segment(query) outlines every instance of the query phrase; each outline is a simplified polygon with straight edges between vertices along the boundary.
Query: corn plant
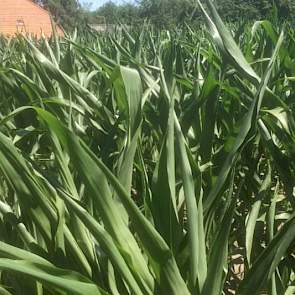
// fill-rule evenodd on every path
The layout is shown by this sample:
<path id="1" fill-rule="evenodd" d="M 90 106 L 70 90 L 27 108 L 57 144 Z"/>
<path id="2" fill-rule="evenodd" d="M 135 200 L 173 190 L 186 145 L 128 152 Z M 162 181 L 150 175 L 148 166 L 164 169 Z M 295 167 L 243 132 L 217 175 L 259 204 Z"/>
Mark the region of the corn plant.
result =
<path id="1" fill-rule="evenodd" d="M 49 40 L 31 40 L 25 37 L 0 40 L 0 290 L 0 294 L 32 295 L 165 294 L 198 294 L 202 295 L 233 294 L 295 294 L 295 124 L 294 120 L 295 46 L 295 30 L 287 24 L 282 26 L 265 20 L 228 28 L 220 18 L 211 1 L 199 2 L 207 26 L 196 29 L 189 26 L 163 32 L 145 23 L 140 29 L 121 29 L 106 35 L 90 31 L 69 35 L 62 39 L 55 35 Z"/>

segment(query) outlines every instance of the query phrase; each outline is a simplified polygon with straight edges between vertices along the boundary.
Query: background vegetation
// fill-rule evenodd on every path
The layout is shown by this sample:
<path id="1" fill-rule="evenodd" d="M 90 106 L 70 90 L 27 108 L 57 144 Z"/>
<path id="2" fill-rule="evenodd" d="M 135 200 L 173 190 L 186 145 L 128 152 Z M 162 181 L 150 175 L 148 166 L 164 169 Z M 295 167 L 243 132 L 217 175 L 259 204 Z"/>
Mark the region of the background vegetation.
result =
<path id="1" fill-rule="evenodd" d="M 128 2 L 124 4 L 118 5 L 111 1 L 108 2 L 93 12 L 88 10 L 91 6 L 82 7 L 77 0 L 37 0 L 35 1 L 44 6 L 51 11 L 56 21 L 67 29 L 84 26 L 88 23 L 101 23 L 104 16 L 106 24 L 115 24 L 119 22 L 126 24 L 141 24 L 146 18 L 153 24 L 165 28 L 185 23 L 198 24 L 202 23 L 202 13 L 195 0 L 140 0 Z M 293 20 L 293 16 L 295 12 L 295 0 L 217 0 L 214 2 L 217 7 L 222 18 L 229 22 L 246 21 L 271 18 L 276 12 L 281 20 Z"/>
<path id="2" fill-rule="evenodd" d="M 161 27 L 170 27 L 184 23 L 192 23 L 199 24 L 202 20 L 202 13 L 198 6 L 197 1 L 191 0 L 138 0 L 135 5 L 130 4 L 116 5 L 112 2 L 108 2 L 94 12 L 94 15 L 98 15 L 105 16 L 107 23 L 114 23 L 118 20 L 124 23 L 140 23 L 144 17 L 154 24 Z M 217 0 L 214 2 L 219 11 L 221 17 L 228 22 L 263 19 L 270 17 L 276 7 L 279 17 L 285 20 L 291 19 L 295 11 L 295 0 L 279 0 L 275 1 L 271 0 L 263 0 L 259 1 L 253 0 Z"/>

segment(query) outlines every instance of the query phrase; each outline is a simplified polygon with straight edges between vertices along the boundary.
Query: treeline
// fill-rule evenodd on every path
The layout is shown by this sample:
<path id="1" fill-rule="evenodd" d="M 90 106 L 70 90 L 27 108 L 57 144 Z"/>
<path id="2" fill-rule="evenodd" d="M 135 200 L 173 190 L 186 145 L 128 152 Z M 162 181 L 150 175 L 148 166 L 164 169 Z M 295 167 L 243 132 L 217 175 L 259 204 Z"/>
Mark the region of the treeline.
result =
<path id="1" fill-rule="evenodd" d="M 128 3 L 118 5 L 111 1 L 108 2 L 95 11 L 90 11 L 90 5 L 82 7 L 77 0 L 34 0 L 50 10 L 54 17 L 56 22 L 68 29 L 89 24 L 96 24 L 100 23 L 113 24 L 120 22 L 126 24 L 140 24 L 146 19 L 152 23 L 159 27 L 169 27 L 186 22 L 189 23 L 199 23 L 202 17 L 196 0 L 141 0 L 133 1 L 134 4 Z M 232 22 L 243 20 L 253 20 L 269 18 L 275 15 L 282 20 L 288 19 L 292 20 L 295 14 L 295 0 L 215 0 L 215 4 L 223 19 Z"/>
<path id="2" fill-rule="evenodd" d="M 143 19 L 147 19 L 154 24 L 158 26 L 165 27 L 185 22 L 199 22 L 202 16 L 196 0 L 140 0 L 133 4 L 127 3 L 129 4 L 116 5 L 114 2 L 110 1 L 105 4 L 92 14 L 95 16 L 100 16 L 105 18 L 106 23 L 115 23 L 118 21 L 129 24 L 141 22 Z M 280 19 L 291 19 L 295 13 L 295 0 L 215 0 L 215 3 L 222 18 L 228 21 L 233 21 L 268 18 L 275 13 Z"/>

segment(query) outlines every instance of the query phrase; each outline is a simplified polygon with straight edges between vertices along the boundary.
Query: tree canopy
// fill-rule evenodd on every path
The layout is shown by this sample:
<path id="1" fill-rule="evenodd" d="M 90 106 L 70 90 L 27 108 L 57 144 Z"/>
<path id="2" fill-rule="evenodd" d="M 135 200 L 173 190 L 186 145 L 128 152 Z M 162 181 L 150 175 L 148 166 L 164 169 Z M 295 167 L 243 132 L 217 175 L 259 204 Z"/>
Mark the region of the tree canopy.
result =
<path id="1" fill-rule="evenodd" d="M 79 26 L 87 21 L 89 16 L 89 12 L 85 11 L 82 7 L 77 0 L 35 0 L 35 2 L 50 11 L 56 23 L 61 25 L 67 30 Z"/>
<path id="2" fill-rule="evenodd" d="M 109 24 L 113 24 L 119 22 L 127 24 L 137 24 L 146 19 L 157 26 L 162 27 L 169 27 L 186 22 L 200 22 L 201 14 L 195 0 L 137 0 L 134 4 L 128 3 L 118 5 L 110 0 L 95 11 L 92 12 L 81 6 L 77 0 L 34 0 L 38 3 L 43 6 L 51 12 L 56 22 L 62 25 L 65 29 L 69 29 L 89 23 L 105 22 Z M 295 0 L 214 0 L 222 17 L 226 21 L 255 20 L 269 17 L 276 8 L 277 15 L 282 19 L 290 18 L 295 12 Z"/>

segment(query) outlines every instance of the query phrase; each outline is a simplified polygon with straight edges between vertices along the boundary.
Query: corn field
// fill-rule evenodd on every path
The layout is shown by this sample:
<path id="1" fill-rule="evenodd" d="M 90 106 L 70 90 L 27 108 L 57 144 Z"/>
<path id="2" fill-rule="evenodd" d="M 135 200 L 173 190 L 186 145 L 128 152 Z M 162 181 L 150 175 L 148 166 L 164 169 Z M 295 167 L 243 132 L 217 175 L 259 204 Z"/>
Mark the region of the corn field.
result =
<path id="1" fill-rule="evenodd" d="M 24 37 L 0 39 L 0 295 L 37 295 L 162 294 L 187 295 L 252 294 L 289 295 L 295 293 L 295 30 L 287 24 L 283 26 L 264 20 L 250 24 L 227 26 L 220 18 L 210 0 L 203 9 L 204 27 L 197 29 L 188 26 L 169 31 L 160 31 L 146 23 L 139 29 L 122 29 L 109 34 L 89 32 L 72 34 L 60 40 L 55 34 L 51 39 L 34 40 Z"/>

